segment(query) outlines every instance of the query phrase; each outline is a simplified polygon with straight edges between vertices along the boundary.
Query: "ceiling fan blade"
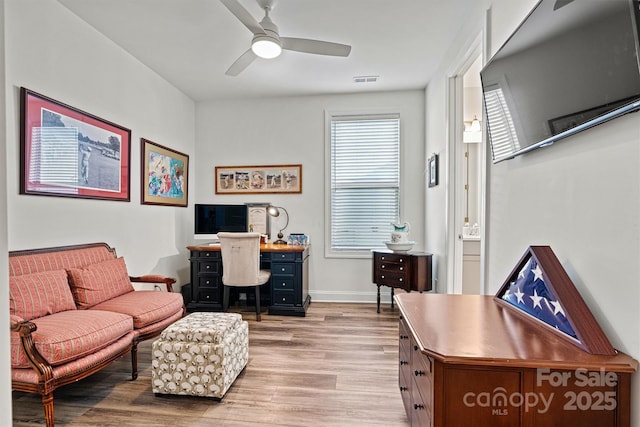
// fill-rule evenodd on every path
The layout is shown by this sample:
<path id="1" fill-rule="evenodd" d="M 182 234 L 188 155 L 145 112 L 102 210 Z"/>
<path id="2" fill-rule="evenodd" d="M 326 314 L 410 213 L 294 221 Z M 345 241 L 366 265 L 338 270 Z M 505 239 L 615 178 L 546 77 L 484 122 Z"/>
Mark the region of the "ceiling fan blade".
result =
<path id="1" fill-rule="evenodd" d="M 243 53 L 229 68 L 224 74 L 231 76 L 236 76 L 245 69 L 255 60 L 257 56 L 253 52 L 251 49 L 249 49 Z"/>
<path id="2" fill-rule="evenodd" d="M 329 42 L 308 39 L 281 37 L 282 48 L 284 49 L 301 52 L 315 54 L 346 57 L 350 54 L 351 46 L 347 45 Z"/>
<path id="3" fill-rule="evenodd" d="M 262 27 L 254 17 L 236 0 L 220 0 L 235 17 L 239 20 L 254 34 L 260 33 L 264 33 L 264 29 Z"/>

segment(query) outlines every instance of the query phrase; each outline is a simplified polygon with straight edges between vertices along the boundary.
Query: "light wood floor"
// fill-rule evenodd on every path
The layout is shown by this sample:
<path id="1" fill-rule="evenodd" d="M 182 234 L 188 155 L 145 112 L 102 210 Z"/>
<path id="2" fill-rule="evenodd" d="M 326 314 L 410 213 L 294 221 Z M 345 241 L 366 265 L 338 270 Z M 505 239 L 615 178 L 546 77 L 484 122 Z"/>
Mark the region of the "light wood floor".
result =
<path id="1" fill-rule="evenodd" d="M 349 304 L 312 302 L 305 317 L 270 316 L 263 313 L 262 322 L 256 322 L 252 308 L 238 309 L 249 322 L 250 336 L 250 358 L 247 366 L 221 401 L 205 398 L 178 396 L 156 396 L 151 391 L 150 340 L 139 345 L 138 361 L 139 379 L 130 381 L 130 356 L 125 357 L 89 378 L 56 390 L 54 397 L 56 425 L 93 426 L 286 426 L 367 426 L 404 427 L 408 426 L 398 387 L 398 311 L 391 312 L 388 303 L 378 315 L 374 304 Z M 40 395 L 13 392 L 13 426 L 34 426 L 44 424 Z"/>

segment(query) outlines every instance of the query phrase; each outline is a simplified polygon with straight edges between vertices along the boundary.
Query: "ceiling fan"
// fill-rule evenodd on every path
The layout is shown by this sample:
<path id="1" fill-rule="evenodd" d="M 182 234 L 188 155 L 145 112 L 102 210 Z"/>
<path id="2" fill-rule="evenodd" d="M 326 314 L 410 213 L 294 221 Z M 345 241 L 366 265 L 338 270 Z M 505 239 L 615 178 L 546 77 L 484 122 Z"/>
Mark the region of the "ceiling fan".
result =
<path id="1" fill-rule="evenodd" d="M 269 59 L 277 57 L 283 49 L 300 52 L 315 54 L 346 57 L 350 54 L 351 46 L 337 43 L 299 38 L 279 37 L 278 28 L 269 17 L 276 0 L 256 0 L 265 13 L 264 18 L 259 22 L 236 0 L 220 0 L 234 16 L 240 20 L 253 34 L 251 48 L 242 54 L 229 68 L 225 74 L 231 76 L 236 76 L 246 68 L 258 57 Z"/>

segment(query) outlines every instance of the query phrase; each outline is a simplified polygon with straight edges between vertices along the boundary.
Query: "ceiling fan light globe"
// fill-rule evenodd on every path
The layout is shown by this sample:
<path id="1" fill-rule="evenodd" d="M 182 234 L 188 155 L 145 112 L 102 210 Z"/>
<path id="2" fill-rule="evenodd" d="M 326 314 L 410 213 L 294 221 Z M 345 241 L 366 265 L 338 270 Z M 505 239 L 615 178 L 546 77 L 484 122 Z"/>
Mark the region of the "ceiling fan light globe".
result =
<path id="1" fill-rule="evenodd" d="M 253 40 L 251 48 L 254 53 L 259 57 L 266 59 L 270 59 L 278 57 L 282 51 L 280 44 L 275 41 L 272 37 L 266 36 L 257 36 Z"/>

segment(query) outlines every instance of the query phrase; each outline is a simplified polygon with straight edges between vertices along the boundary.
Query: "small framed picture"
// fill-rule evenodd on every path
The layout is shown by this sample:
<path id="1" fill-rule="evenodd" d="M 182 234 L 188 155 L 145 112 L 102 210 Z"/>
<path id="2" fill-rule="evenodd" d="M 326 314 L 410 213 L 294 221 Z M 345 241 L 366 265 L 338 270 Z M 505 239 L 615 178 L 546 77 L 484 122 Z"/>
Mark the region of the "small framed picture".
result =
<path id="1" fill-rule="evenodd" d="M 141 138 L 141 157 L 142 161 L 141 170 L 141 188 L 142 192 L 141 199 L 141 204 L 187 207 L 188 201 L 188 177 L 189 159 L 188 155 L 181 153 L 148 140 Z"/>
<path id="2" fill-rule="evenodd" d="M 438 161 L 438 154 L 434 153 L 428 160 L 428 166 L 427 164 L 428 172 L 428 186 L 431 187 L 438 185 L 438 168 L 439 170 Z"/>

